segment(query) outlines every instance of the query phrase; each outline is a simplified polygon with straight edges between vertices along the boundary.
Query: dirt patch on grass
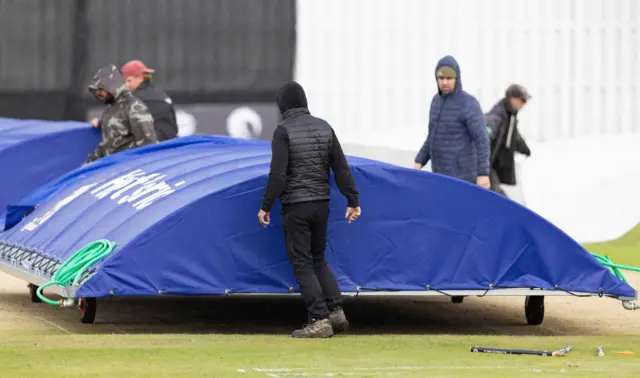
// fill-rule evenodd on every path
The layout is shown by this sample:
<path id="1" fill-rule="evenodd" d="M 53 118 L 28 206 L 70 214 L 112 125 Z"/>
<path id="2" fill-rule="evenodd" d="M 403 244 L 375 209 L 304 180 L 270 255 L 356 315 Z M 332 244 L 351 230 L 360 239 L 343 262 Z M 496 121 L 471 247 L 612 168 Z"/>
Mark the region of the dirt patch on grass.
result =
<path id="1" fill-rule="evenodd" d="M 176 297 L 154 298 L 99 298 L 96 324 L 86 325 L 80 324 L 77 310 L 55 308 L 42 303 L 31 303 L 25 282 L 0 273 L 0 331 L 63 333 L 232 333 L 287 334 L 305 321 L 305 312 L 300 297 Z M 567 335 L 614 335 L 618 334 L 640 335 L 640 311 L 626 311 L 619 301 L 607 298 L 547 297 L 545 320 L 541 326 L 527 326 L 524 314 L 524 297 L 467 297 L 462 304 L 454 304 L 446 297 L 361 297 L 348 300 L 346 307 L 352 325 L 351 334 L 444 334 Z M 633 287 L 640 288 L 640 275 L 627 274 L 630 283 Z"/>

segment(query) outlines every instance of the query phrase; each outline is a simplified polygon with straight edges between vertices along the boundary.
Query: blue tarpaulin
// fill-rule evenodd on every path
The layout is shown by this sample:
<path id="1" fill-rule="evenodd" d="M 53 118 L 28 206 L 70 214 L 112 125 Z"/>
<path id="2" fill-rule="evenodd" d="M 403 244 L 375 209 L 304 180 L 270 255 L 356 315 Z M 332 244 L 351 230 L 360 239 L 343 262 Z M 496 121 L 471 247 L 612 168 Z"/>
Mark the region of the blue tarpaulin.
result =
<path id="1" fill-rule="evenodd" d="M 23 120 L 4 118 L 0 118 L 0 214 L 4 211 L 7 205 L 17 202 L 37 188 L 80 166 L 100 141 L 100 132 L 85 122 L 60 122 L 36 120 Z M 0 215 L 0 224 L 4 224 L 2 215 Z"/>
<path id="2" fill-rule="evenodd" d="M 97 272 L 78 289 L 77 296 L 189 294 L 260 293 L 287 293 L 297 286 L 286 256 L 279 205 L 273 208 L 271 225 L 262 228 L 256 217 L 267 178 L 271 153 L 269 143 L 218 137 L 185 137 L 160 144 L 123 152 L 98 161 L 42 187 L 20 202 L 13 215 L 19 222 L 0 235 L 0 239 L 34 249 L 63 260 L 91 241 L 107 239 L 117 243 L 116 250 L 97 265 Z M 428 172 L 412 170 L 371 160 L 348 157 L 361 197 L 362 217 L 350 225 L 344 218 L 346 202 L 333 183 L 327 250 L 328 263 L 334 268 L 342 291 L 373 290 L 462 290 L 486 290 L 501 288 L 537 288 L 630 297 L 635 297 L 635 290 L 614 276 L 575 241 L 540 216 L 510 200 L 474 185 Z M 40 206 L 20 221 L 20 208 L 28 210 Z"/>

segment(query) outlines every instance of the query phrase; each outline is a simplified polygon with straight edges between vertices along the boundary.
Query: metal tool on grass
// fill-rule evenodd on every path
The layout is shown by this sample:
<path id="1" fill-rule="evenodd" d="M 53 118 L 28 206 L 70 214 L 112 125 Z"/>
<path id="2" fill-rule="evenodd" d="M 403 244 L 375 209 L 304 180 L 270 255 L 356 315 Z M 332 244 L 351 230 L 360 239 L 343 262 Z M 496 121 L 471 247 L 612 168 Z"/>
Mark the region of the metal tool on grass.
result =
<path id="1" fill-rule="evenodd" d="M 471 352 L 501 354 L 526 355 L 549 356 L 565 356 L 572 350 L 571 346 L 567 346 L 558 350 L 553 351 L 549 350 L 532 350 L 522 349 L 500 348 L 496 348 L 476 346 L 472 346 L 470 349 Z"/>

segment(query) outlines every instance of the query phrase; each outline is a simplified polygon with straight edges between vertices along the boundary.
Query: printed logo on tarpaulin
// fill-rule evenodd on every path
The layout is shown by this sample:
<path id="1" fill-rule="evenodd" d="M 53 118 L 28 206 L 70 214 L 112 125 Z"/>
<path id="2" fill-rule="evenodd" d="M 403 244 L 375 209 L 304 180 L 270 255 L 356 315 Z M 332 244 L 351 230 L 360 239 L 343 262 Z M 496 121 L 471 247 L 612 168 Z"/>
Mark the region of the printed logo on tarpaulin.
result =
<path id="1" fill-rule="evenodd" d="M 91 191 L 91 193 L 96 199 L 108 198 L 116 201 L 118 205 L 129 203 L 137 210 L 141 210 L 152 204 L 159 199 L 168 196 L 186 184 L 186 182 L 182 181 L 175 184 L 170 184 L 165 181 L 166 174 L 156 173 L 146 174 L 141 168 L 110 180 Z"/>
<path id="2" fill-rule="evenodd" d="M 136 170 L 109 180 L 85 185 L 77 189 L 70 195 L 55 203 L 52 208 L 40 216 L 34 218 L 21 229 L 23 231 L 32 231 L 52 217 L 58 211 L 86 192 L 91 190 L 90 194 L 97 199 L 109 198 L 114 201 L 119 205 L 130 203 L 133 208 L 137 210 L 141 210 L 151 205 L 161 198 L 168 196 L 186 184 L 186 180 L 173 184 L 167 183 L 164 179 L 167 174 L 155 173 L 148 174 L 140 169 Z"/>
<path id="3" fill-rule="evenodd" d="M 93 183 L 81 187 L 75 190 L 72 194 L 57 202 L 53 206 L 53 207 L 42 215 L 34 218 L 21 228 L 21 231 L 32 231 L 52 217 L 56 213 L 61 209 L 70 203 L 81 195 L 89 190 L 97 184 Z"/>

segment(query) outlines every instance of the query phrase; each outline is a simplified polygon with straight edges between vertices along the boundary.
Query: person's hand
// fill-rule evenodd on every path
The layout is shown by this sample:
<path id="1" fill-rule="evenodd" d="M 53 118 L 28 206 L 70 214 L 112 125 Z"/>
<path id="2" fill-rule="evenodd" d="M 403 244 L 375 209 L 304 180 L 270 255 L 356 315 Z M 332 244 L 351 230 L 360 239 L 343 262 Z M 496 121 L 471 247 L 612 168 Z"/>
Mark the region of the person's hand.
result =
<path id="1" fill-rule="evenodd" d="M 490 181 L 489 176 L 478 176 L 477 179 L 476 183 L 480 186 L 487 189 L 490 189 Z"/>
<path id="2" fill-rule="evenodd" d="M 422 169 L 423 166 L 419 163 L 414 163 L 413 168 L 418 170 Z"/>
<path id="3" fill-rule="evenodd" d="M 356 220 L 361 214 L 361 209 L 358 205 L 358 207 L 352 208 L 353 207 L 348 207 L 346 212 L 345 217 L 348 221 L 350 223 Z"/>
<path id="4" fill-rule="evenodd" d="M 260 210 L 258 213 L 258 219 L 261 224 L 266 228 L 270 223 L 270 213 L 263 211 L 265 210 L 260 209 Z"/>
<path id="5" fill-rule="evenodd" d="M 94 128 L 98 128 L 99 127 L 99 123 L 97 118 L 95 118 L 91 120 L 90 123 Z"/>

